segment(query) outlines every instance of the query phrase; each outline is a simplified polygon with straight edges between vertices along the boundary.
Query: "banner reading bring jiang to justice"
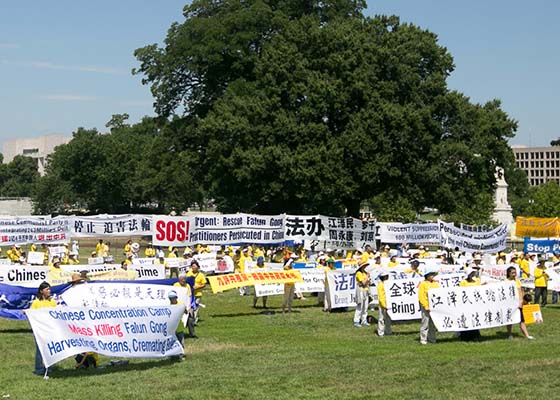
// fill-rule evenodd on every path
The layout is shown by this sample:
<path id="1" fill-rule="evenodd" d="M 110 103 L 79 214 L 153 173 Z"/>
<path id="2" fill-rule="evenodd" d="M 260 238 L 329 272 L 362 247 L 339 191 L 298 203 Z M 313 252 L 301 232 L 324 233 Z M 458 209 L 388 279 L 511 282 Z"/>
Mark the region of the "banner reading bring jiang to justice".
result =
<path id="1" fill-rule="evenodd" d="M 159 358 L 183 354 L 183 349 L 175 335 L 175 331 L 185 311 L 184 305 L 169 305 L 163 306 L 128 308 L 78 308 L 62 307 L 31 309 L 26 312 L 46 368 L 70 356 L 85 352 L 94 352 L 110 356 L 133 358 Z"/>

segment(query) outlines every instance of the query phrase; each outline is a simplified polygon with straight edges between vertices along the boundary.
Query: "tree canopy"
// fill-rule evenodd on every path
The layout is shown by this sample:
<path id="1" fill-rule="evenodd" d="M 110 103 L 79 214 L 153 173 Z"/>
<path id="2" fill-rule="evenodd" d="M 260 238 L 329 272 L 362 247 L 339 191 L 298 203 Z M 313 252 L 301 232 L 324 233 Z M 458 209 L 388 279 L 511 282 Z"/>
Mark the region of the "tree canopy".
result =
<path id="1" fill-rule="evenodd" d="M 175 143 L 178 154 L 195 155 L 200 162 L 193 166 L 204 187 L 222 211 L 317 213 L 357 215 L 361 202 L 394 198 L 414 211 L 429 205 L 449 215 L 468 208 L 475 202 L 486 217 L 490 215 L 495 166 L 511 164 L 511 152 L 506 140 L 514 135 L 516 123 L 501 110 L 499 101 L 493 100 L 484 105 L 474 104 L 464 95 L 448 89 L 446 79 L 454 69 L 452 55 L 438 43 L 436 35 L 411 24 L 401 23 L 398 17 L 377 16 L 372 18 L 363 15 L 365 2 L 344 0 L 319 1 L 199 0 L 184 8 L 185 22 L 171 25 L 163 47 L 150 45 L 135 51 L 141 66 L 134 72 L 144 76 L 143 82 L 151 87 L 157 112 L 165 118 L 175 115 L 174 128 L 169 130 L 169 140 Z"/>

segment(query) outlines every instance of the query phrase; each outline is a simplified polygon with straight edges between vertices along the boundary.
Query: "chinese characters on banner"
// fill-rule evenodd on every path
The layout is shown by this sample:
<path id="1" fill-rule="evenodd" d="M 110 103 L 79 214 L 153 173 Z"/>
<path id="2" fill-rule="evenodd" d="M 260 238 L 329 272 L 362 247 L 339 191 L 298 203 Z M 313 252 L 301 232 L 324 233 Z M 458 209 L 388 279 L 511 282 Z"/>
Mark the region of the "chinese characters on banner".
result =
<path id="1" fill-rule="evenodd" d="M 352 307 L 356 307 L 355 295 L 356 289 L 355 274 L 355 270 L 341 269 L 342 270 L 327 271 L 327 279 L 329 287 L 330 302 L 331 308 Z"/>
<path id="2" fill-rule="evenodd" d="M 375 246 L 376 225 L 375 221 L 362 221 L 351 217 L 343 218 L 330 217 L 318 215 L 312 216 L 302 216 L 286 215 L 285 220 L 285 239 L 297 241 L 312 240 L 335 242 L 338 244 L 337 248 L 345 249 L 360 248 L 368 244 Z"/>
<path id="3" fill-rule="evenodd" d="M 451 332 L 491 328 L 520 323 L 519 294 L 514 282 L 503 282 L 481 286 L 438 288 L 428 290 L 431 317 L 439 332 Z"/>
<path id="4" fill-rule="evenodd" d="M 421 319 L 418 292 L 418 286 L 423 279 L 421 278 L 414 278 L 412 279 L 408 279 L 386 280 L 384 284 L 385 290 L 387 309 L 389 315 L 392 321 Z"/>
<path id="5" fill-rule="evenodd" d="M 291 270 L 289 271 L 262 272 L 244 273 L 239 273 L 209 276 L 207 278 L 210 284 L 213 293 L 217 293 L 223 291 L 245 286 L 253 286 L 256 284 L 281 283 L 291 283 L 302 282 L 302 278 L 300 272 L 296 270 Z"/>
<path id="6" fill-rule="evenodd" d="M 17 244 L 46 243 L 46 244 L 67 242 L 70 237 L 70 220 L 65 217 L 58 217 L 54 218 L 48 217 L 11 217 L 7 218 L 0 218 L 0 246 L 7 246 Z"/>
<path id="7" fill-rule="evenodd" d="M 186 288 L 164 285 L 142 283 L 124 282 L 90 282 L 86 284 L 74 286 L 63 293 L 62 298 L 67 305 L 71 307 L 135 307 L 147 305 L 153 305 L 160 306 L 169 304 L 168 293 L 173 290 L 177 293 L 179 300 L 189 308 L 189 301 Z"/>
<path id="8" fill-rule="evenodd" d="M 71 237 L 85 237 L 109 235 L 114 236 L 152 235 L 152 222 L 153 216 L 149 215 L 100 215 L 88 217 L 71 217 Z"/>

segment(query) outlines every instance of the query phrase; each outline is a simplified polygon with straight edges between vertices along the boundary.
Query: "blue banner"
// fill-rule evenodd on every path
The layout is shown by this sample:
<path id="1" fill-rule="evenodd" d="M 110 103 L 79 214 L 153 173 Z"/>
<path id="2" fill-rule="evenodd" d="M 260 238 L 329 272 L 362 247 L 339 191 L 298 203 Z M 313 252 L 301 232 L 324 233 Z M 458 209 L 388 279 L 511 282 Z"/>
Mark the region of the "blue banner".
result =
<path id="1" fill-rule="evenodd" d="M 0 317 L 11 319 L 26 319 L 26 318 L 22 311 L 30 307 L 37 293 L 37 288 L 31 288 L 4 284 L 0 284 Z M 63 284 L 51 287 L 51 293 L 54 298 L 66 291 L 73 284 Z"/>
<path id="2" fill-rule="evenodd" d="M 526 253 L 556 253 L 560 252 L 560 240 L 549 240 L 524 238 L 524 246 L 523 251 Z"/>

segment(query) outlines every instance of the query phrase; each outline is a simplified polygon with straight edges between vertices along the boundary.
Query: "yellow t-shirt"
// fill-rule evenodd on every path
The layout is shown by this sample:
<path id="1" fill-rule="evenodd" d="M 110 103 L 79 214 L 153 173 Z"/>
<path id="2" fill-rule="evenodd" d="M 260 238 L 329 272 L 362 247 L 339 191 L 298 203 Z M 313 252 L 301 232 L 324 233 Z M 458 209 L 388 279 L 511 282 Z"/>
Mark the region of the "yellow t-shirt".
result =
<path id="1" fill-rule="evenodd" d="M 390 261 L 388 264 L 389 269 L 390 268 L 393 268 L 399 265 L 401 263 L 395 262 L 397 261 L 393 262 Z"/>
<path id="2" fill-rule="evenodd" d="M 536 267 L 534 271 L 535 283 L 535 287 L 547 287 L 547 282 L 548 276 L 543 268 Z"/>
<path id="3" fill-rule="evenodd" d="M 369 288 L 367 284 L 368 276 L 367 272 L 357 271 L 355 277 L 357 286 L 358 284 L 361 290 L 369 290 Z"/>
<path id="4" fill-rule="evenodd" d="M 427 280 L 423 280 L 420 284 L 418 288 L 419 301 L 421 305 L 425 310 L 429 310 L 428 290 L 434 288 L 438 288 L 440 287 L 438 282 L 434 281 L 431 282 Z"/>
<path id="5" fill-rule="evenodd" d="M 30 307 L 30 309 L 37 309 L 51 307 L 56 307 L 57 305 L 56 301 L 54 299 L 50 298 L 51 299 L 45 300 L 35 299 L 32 303 Z"/>
<path id="6" fill-rule="evenodd" d="M 386 309 L 387 307 L 386 300 L 386 296 L 384 284 L 384 281 L 380 281 L 377 286 L 378 294 L 379 306 Z"/>
<path id="7" fill-rule="evenodd" d="M 198 288 L 196 288 L 196 286 L 201 286 L 206 285 L 207 281 L 203 273 L 199 271 L 196 275 L 191 271 L 187 272 L 187 277 L 194 277 L 195 279 L 194 286 L 195 286 L 194 292 L 194 296 L 197 297 L 201 297 L 202 295 L 203 289 L 202 287 Z"/>
<path id="8" fill-rule="evenodd" d="M 517 262 L 522 272 L 522 277 L 523 279 L 527 279 L 530 275 L 530 272 L 529 261 L 525 259 L 521 259 Z"/>

